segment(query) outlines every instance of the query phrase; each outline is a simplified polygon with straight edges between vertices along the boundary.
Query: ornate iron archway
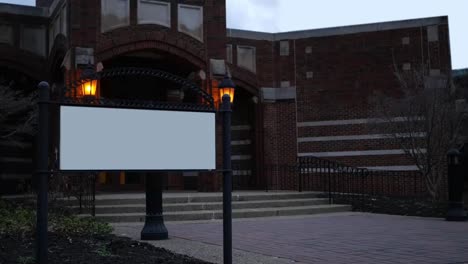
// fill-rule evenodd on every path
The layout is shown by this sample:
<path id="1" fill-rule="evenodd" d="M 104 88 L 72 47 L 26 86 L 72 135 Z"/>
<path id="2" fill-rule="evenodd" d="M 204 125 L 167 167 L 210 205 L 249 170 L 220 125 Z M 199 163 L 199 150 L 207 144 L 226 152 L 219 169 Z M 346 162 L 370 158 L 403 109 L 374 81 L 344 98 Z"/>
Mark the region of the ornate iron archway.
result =
<path id="1" fill-rule="evenodd" d="M 73 105 L 91 105 L 95 106 L 99 105 L 111 107 L 140 108 L 149 109 L 170 110 L 193 111 L 216 111 L 213 97 L 208 93 L 189 80 L 179 76 L 157 69 L 129 67 L 123 68 L 113 68 L 104 70 L 100 72 L 89 71 L 88 69 L 83 72 L 82 78 L 73 82 L 69 87 L 63 87 L 60 97 L 61 103 Z M 190 90 L 201 98 L 200 103 L 176 103 L 178 104 L 164 102 L 127 99 L 99 98 L 88 98 L 78 97 L 77 88 L 84 84 L 88 80 L 102 80 L 125 77 L 149 77 L 169 81 L 180 85 L 180 88 L 185 91 Z"/>

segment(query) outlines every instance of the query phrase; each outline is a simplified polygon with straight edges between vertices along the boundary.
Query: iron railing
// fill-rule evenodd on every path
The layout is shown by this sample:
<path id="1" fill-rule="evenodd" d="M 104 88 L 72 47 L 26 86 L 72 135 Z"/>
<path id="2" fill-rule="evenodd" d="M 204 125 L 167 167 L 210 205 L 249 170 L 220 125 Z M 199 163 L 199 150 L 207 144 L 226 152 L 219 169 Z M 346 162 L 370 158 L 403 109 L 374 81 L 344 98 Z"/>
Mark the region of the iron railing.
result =
<path id="1" fill-rule="evenodd" d="M 58 205 L 63 205 L 62 202 L 66 202 L 67 205 L 76 206 L 78 214 L 90 214 L 91 216 L 95 216 L 96 186 L 97 175 L 94 173 L 86 173 L 68 174 L 54 171 L 49 178 L 49 186 L 50 184 L 49 193 L 50 199 L 55 202 L 59 201 Z"/>
<path id="2" fill-rule="evenodd" d="M 349 204 L 353 206 L 353 210 L 358 211 L 437 216 L 443 211 L 443 202 L 437 202 L 428 193 L 424 176 L 418 171 L 388 171 L 370 170 L 363 168 L 358 168 L 316 157 L 299 157 L 296 164 L 274 165 L 266 165 L 263 169 L 265 190 L 291 190 L 315 192 L 322 197 L 328 199 L 329 204 Z M 443 193 L 445 187 L 441 186 L 441 193 Z"/>

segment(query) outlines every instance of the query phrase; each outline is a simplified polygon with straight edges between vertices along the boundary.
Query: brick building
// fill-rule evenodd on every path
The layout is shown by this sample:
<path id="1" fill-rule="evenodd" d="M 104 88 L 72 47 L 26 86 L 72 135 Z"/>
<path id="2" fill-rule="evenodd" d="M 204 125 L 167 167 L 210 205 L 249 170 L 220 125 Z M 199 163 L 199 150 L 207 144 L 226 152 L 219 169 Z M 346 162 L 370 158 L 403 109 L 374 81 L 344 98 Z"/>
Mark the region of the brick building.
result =
<path id="1" fill-rule="evenodd" d="M 59 87 L 79 78 L 82 70 L 88 63 L 105 68 L 128 66 L 154 67 L 188 78 L 213 95 L 218 102 L 217 85 L 226 68 L 237 86 L 233 110 L 233 154 L 234 176 L 245 179 L 244 188 L 260 188 L 268 176 L 262 170 L 267 166 L 281 164 L 295 164 L 297 157 L 314 156 L 334 160 L 358 167 L 386 170 L 408 171 L 416 169 L 400 148 L 388 140 L 384 134 L 375 134 L 369 130 L 368 123 L 375 121 L 369 102 L 369 96 L 375 91 L 397 91 L 399 86 L 394 75 L 394 66 L 406 71 L 424 64 L 428 66 L 432 76 L 451 76 L 448 17 L 439 17 L 273 34 L 226 28 L 226 5 L 224 0 L 37 0 L 37 7 L 0 4 L 0 69 L 6 79 L 26 78 L 31 86 L 41 80 L 50 81 L 55 96 Z M 156 84 L 136 79 L 101 83 L 98 92 L 99 96 L 110 98 L 140 98 L 173 101 L 190 100 L 190 95 L 184 95 L 176 85 L 161 82 Z M 196 188 L 202 191 L 219 190 L 220 178 L 213 173 L 188 173 L 169 174 L 168 186 L 173 189 Z M 98 184 L 102 190 L 141 189 L 144 177 L 137 173 L 101 173 Z M 0 173 L 3 182 L 20 177 L 29 178 L 30 174 L 27 170 L 20 176 L 16 167 L 31 168 L 31 156 L 12 157 L 12 147 L 3 141 L 1 157 L 5 169 Z M 165 89 L 150 89 L 156 85 Z"/>

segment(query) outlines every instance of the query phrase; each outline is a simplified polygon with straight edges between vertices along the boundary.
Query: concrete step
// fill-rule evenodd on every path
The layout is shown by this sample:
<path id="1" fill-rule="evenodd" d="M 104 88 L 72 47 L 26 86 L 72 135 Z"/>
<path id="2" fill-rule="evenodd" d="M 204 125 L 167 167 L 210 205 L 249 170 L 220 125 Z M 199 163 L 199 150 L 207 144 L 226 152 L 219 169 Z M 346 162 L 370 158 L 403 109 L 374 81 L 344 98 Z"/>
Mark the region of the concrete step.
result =
<path id="1" fill-rule="evenodd" d="M 248 201 L 271 200 L 299 199 L 316 198 L 318 193 L 310 192 L 258 192 L 250 193 L 236 192 L 232 194 L 232 201 Z M 164 194 L 163 199 L 163 204 L 197 203 L 222 202 L 222 193 L 186 193 L 184 194 L 170 193 L 168 194 Z M 124 205 L 145 204 L 145 197 L 143 193 L 142 194 L 124 195 L 126 194 L 120 195 L 117 194 L 113 195 L 100 195 L 96 196 L 96 206 L 105 205 Z"/>
<path id="2" fill-rule="evenodd" d="M 237 201 L 233 202 L 232 207 L 234 209 L 263 208 L 288 207 L 305 206 L 325 204 L 328 204 L 328 199 L 318 198 L 308 198 L 304 199 L 291 199 L 271 200 Z M 164 212 L 188 211 L 209 210 L 222 210 L 222 202 L 197 202 L 195 203 L 182 203 L 164 204 L 163 207 Z M 145 213 L 145 204 L 124 204 L 122 205 L 100 205 L 96 206 L 96 214 L 105 214 L 140 213 Z"/>
<path id="3" fill-rule="evenodd" d="M 346 205 L 311 205 L 309 206 L 280 207 L 237 209 L 233 209 L 232 214 L 233 218 L 271 217 L 276 216 L 281 216 L 304 215 L 350 211 L 352 206 Z M 165 221 L 180 221 L 203 220 L 207 220 L 222 219 L 222 210 L 202 210 L 199 211 L 168 212 L 164 214 Z M 96 214 L 96 218 L 108 222 L 144 222 L 145 215 L 141 213 L 122 213 L 120 214 Z M 84 217 L 89 217 L 89 215 L 80 215 Z"/>

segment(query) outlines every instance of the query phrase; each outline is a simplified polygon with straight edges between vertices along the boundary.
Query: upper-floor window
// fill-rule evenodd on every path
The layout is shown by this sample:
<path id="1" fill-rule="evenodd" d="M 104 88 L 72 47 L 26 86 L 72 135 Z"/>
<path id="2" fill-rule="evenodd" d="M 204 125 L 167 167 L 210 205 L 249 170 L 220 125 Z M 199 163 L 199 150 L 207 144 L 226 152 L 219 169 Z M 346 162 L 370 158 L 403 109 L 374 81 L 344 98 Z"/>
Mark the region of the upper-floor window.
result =
<path id="1" fill-rule="evenodd" d="M 40 26 L 24 26 L 21 28 L 20 41 L 20 46 L 21 48 L 42 56 L 45 56 L 46 50 L 46 31 L 44 27 Z"/>
<path id="2" fill-rule="evenodd" d="M 168 27 L 171 27 L 171 14 L 170 3 L 166 2 L 159 1 L 153 0 L 138 0 L 138 24 L 156 24 Z"/>
<path id="3" fill-rule="evenodd" d="M 199 6 L 188 5 L 182 4 L 178 4 L 178 30 L 189 35 L 202 42 L 203 42 L 203 7 Z"/>
<path id="4" fill-rule="evenodd" d="M 130 0 L 101 0 L 101 32 L 105 32 L 119 27 L 128 26 L 130 22 L 130 17 L 129 19 L 130 11 Z"/>
<path id="5" fill-rule="evenodd" d="M 4 43 L 8 44 L 13 45 L 13 30 L 12 26 L 8 25 L 0 25 L 0 43 Z"/>
<path id="6" fill-rule="evenodd" d="M 227 51 L 226 58 L 227 62 L 232 63 L 233 63 L 233 54 L 232 45 L 230 44 L 229 43 L 226 47 L 226 53 Z"/>
<path id="7" fill-rule="evenodd" d="M 238 66 L 246 69 L 251 71 L 255 73 L 256 71 L 256 51 L 255 47 L 247 46 L 237 46 L 237 64 Z"/>
<path id="8" fill-rule="evenodd" d="M 66 36 L 67 36 L 68 25 L 67 16 L 67 6 L 64 6 L 61 11 L 60 18 L 61 29 L 61 33 Z"/>
<path id="9" fill-rule="evenodd" d="M 285 40 L 287 41 L 280 41 L 280 56 L 289 56 L 289 41 Z"/>

